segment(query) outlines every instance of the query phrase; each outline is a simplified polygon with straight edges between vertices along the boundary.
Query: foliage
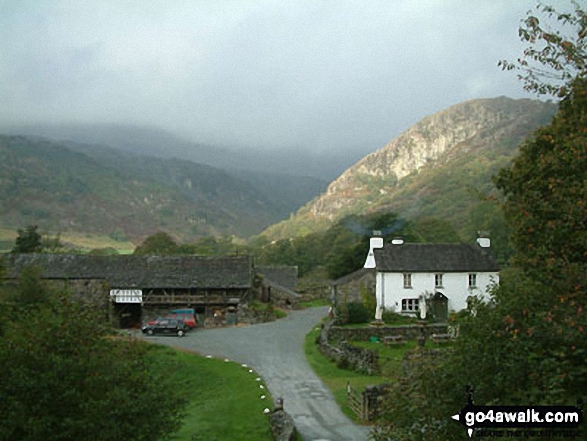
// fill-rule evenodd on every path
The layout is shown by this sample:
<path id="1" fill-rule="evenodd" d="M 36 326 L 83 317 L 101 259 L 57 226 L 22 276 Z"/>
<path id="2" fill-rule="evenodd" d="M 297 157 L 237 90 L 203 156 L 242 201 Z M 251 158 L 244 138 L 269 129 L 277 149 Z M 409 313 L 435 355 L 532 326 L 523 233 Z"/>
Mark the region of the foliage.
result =
<path id="1" fill-rule="evenodd" d="M 371 320 L 373 316 L 362 302 L 349 302 L 347 306 L 348 310 L 348 315 L 347 324 L 355 324 L 366 323 Z"/>
<path id="2" fill-rule="evenodd" d="M 120 254 L 118 250 L 116 248 L 110 247 L 106 247 L 102 248 L 95 248 L 89 251 L 88 254 L 93 255 L 116 255 Z"/>
<path id="3" fill-rule="evenodd" d="M 572 84 L 575 79 L 587 79 L 587 16 L 577 2 L 572 2 L 574 7 L 574 13 L 560 12 L 551 6 L 542 4 L 537 5 L 537 12 L 529 11 L 519 30 L 520 39 L 530 45 L 524 50 L 523 57 L 514 62 L 500 61 L 499 65 L 505 70 L 517 70 L 521 72 L 518 76 L 524 83 L 524 89 L 539 94 L 548 94 L 560 97 L 566 97 L 572 91 Z M 548 22 L 542 23 L 537 16 L 535 12 L 542 13 L 549 19 L 556 18 L 555 26 Z"/>
<path id="4" fill-rule="evenodd" d="M 418 235 L 421 242 L 434 243 L 457 243 L 462 242 L 458 232 L 454 226 L 450 221 L 425 216 L 414 220 L 414 230 Z"/>
<path id="5" fill-rule="evenodd" d="M 374 291 L 369 289 L 365 286 L 361 286 L 360 291 L 363 304 L 367 311 L 371 319 L 375 317 L 377 303 L 375 293 Z"/>
<path id="6" fill-rule="evenodd" d="M 20 288 L 15 290 L 2 289 L 2 338 L 0 342 L 0 362 L 3 367 L 3 377 L 0 383 L 0 411 L 4 420 L 0 427 L 0 439 L 47 440 L 90 439 L 101 440 L 159 440 L 179 426 L 184 399 L 179 391 L 170 394 L 171 387 L 166 375 L 154 373 L 147 360 L 144 347 L 137 341 L 111 338 L 105 310 L 70 293 L 44 288 L 32 272 L 23 277 Z"/>
<path id="7" fill-rule="evenodd" d="M 379 212 L 366 215 L 350 215 L 340 220 L 324 231 L 289 239 L 285 239 L 269 243 L 258 238 L 254 241 L 251 251 L 257 258 L 258 262 L 262 264 L 272 264 L 297 265 L 300 277 L 319 267 L 325 267 L 331 279 L 339 278 L 363 267 L 369 248 L 369 240 L 375 230 L 382 231 L 386 240 L 396 235 L 401 235 L 410 241 L 418 241 L 419 236 L 413 230 L 412 224 L 398 218 L 395 213 L 387 212 Z"/>
<path id="8" fill-rule="evenodd" d="M 521 147 L 520 154 L 512 166 L 503 170 L 496 179 L 496 183 L 506 196 L 505 211 L 512 230 L 512 242 L 517 252 L 516 262 L 544 282 L 567 280 L 573 274 L 577 277 L 581 264 L 585 262 L 587 243 L 587 190 L 585 170 L 587 170 L 587 135 L 584 129 L 587 123 L 587 80 L 578 80 L 573 86 L 573 92 L 561 103 L 560 110 L 552 124 L 538 131 L 535 136 Z"/>
<path id="9" fill-rule="evenodd" d="M 193 254 L 209 256 L 220 256 L 232 254 L 246 253 L 248 251 L 246 247 L 240 246 L 240 247 L 234 242 L 234 237 L 230 236 L 217 237 L 211 236 L 206 236 L 201 238 L 193 244 L 183 244 L 179 246 L 177 250 L 179 254 Z"/>
<path id="10" fill-rule="evenodd" d="M 109 237 L 118 242 L 124 242 L 128 240 L 126 234 L 122 228 L 117 228 L 109 234 Z"/>
<path id="11" fill-rule="evenodd" d="M 30 225 L 24 229 L 18 229 L 17 231 L 18 235 L 15 241 L 15 245 L 13 249 L 12 248 L 12 253 L 31 253 L 40 252 L 42 249 L 42 238 L 38 231 L 38 226 L 34 225 Z"/>
<path id="12" fill-rule="evenodd" d="M 382 319 L 386 325 L 401 325 L 412 324 L 416 323 L 419 319 L 409 316 L 403 315 L 391 310 L 386 309 L 382 315 Z"/>
<path id="13" fill-rule="evenodd" d="M 147 237 L 142 244 L 135 249 L 134 254 L 141 255 L 164 255 L 177 254 L 178 246 L 174 239 L 167 233 L 160 231 L 151 236 Z"/>

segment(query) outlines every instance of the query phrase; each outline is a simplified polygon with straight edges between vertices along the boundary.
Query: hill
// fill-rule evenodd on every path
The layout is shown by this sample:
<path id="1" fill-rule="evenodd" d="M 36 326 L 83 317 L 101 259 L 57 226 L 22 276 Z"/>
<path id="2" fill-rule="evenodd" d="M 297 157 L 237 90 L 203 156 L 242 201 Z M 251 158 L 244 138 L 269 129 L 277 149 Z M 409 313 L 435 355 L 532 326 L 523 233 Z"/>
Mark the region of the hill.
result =
<path id="1" fill-rule="evenodd" d="M 231 172 L 237 170 L 256 176 L 267 173 L 282 175 L 287 163 L 287 175 L 316 178 L 327 183 L 339 176 L 341 172 L 365 155 L 364 147 L 359 151 L 332 152 L 318 151 L 313 146 L 289 147 L 278 146 L 274 149 L 263 149 L 252 146 L 241 147 L 207 144 L 188 140 L 156 127 L 118 124 L 83 124 L 79 123 L 61 124 L 8 125 L 0 123 L 0 133 L 32 137 L 40 137 L 59 142 L 71 142 L 83 145 L 101 145 L 111 147 L 120 151 L 163 158 L 173 157 L 211 166 Z M 319 191 L 303 201 L 304 203 L 321 192 Z"/>
<path id="2" fill-rule="evenodd" d="M 0 226 L 4 231 L 35 223 L 42 229 L 65 234 L 95 235 L 136 242 L 158 230 L 166 231 L 182 240 L 193 240 L 202 235 L 235 235 L 243 237 L 258 233 L 271 224 L 283 218 L 286 208 L 276 205 L 253 185 L 216 168 L 183 160 L 140 156 L 111 149 L 53 142 L 42 139 L 0 135 Z"/>
<path id="3" fill-rule="evenodd" d="M 471 228 L 482 229 L 472 218 L 483 218 L 483 203 L 478 196 L 491 194 L 494 187 L 490 178 L 512 159 L 522 141 L 538 127 L 548 123 L 556 111 L 556 105 L 535 100 L 515 100 L 504 97 L 490 99 L 480 99 L 458 104 L 422 120 L 383 148 L 367 156 L 348 169 L 328 186 L 327 191 L 304 206 L 291 218 L 267 229 L 263 234 L 273 239 L 299 236 L 326 229 L 334 222 L 350 214 L 363 214 L 381 211 L 392 211 L 407 219 L 430 217 L 451 222 L 462 236 L 467 236 Z"/>

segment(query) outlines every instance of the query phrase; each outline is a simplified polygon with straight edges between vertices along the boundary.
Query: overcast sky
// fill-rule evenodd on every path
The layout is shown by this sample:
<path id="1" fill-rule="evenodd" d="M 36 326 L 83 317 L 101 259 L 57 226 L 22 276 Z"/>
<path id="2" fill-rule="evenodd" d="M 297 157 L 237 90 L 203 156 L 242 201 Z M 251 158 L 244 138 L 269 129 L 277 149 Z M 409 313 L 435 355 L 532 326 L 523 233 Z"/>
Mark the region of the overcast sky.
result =
<path id="1" fill-rule="evenodd" d="M 424 117 L 459 102 L 480 97 L 527 97 L 514 73 L 501 72 L 496 63 L 501 59 L 515 60 L 522 52 L 517 32 L 520 22 L 537 2 L 525 0 L 292 0 L 44 0 L 0 0 L 0 123 L 69 122 L 128 123 L 157 126 L 195 141 L 268 148 L 299 147 L 319 150 L 334 149 L 358 149 L 373 152 Z"/>

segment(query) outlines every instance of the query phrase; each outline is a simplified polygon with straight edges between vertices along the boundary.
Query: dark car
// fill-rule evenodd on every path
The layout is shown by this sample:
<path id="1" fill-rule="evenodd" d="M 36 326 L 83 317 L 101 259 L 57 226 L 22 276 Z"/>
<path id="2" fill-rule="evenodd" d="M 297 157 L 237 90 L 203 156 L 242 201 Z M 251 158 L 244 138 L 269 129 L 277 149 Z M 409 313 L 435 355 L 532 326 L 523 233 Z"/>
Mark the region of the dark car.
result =
<path id="1" fill-rule="evenodd" d="M 181 320 L 176 319 L 172 318 L 160 318 L 152 322 L 142 328 L 142 332 L 148 335 L 160 334 L 169 335 L 176 335 L 182 338 L 191 328 Z"/>

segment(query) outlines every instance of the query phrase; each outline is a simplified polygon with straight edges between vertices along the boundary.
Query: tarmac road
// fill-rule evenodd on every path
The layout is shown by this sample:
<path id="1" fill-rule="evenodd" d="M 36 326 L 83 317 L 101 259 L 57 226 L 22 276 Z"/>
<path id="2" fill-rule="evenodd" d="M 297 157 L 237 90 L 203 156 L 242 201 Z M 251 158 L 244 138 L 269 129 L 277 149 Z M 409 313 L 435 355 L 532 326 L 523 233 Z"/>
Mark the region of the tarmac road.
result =
<path id="1" fill-rule="evenodd" d="M 298 430 L 306 441 L 367 441 L 369 428 L 356 425 L 342 413 L 329 390 L 316 375 L 307 362 L 303 348 L 305 336 L 327 313 L 328 307 L 321 307 L 291 312 L 287 317 L 271 323 L 241 327 L 201 330 L 190 333 L 185 338 L 171 337 L 148 337 L 151 341 L 192 350 L 204 355 L 211 355 L 217 358 L 227 358 L 233 361 L 249 365 L 262 376 L 274 398 L 282 397 L 284 401 L 284 408 L 293 418 Z"/>

